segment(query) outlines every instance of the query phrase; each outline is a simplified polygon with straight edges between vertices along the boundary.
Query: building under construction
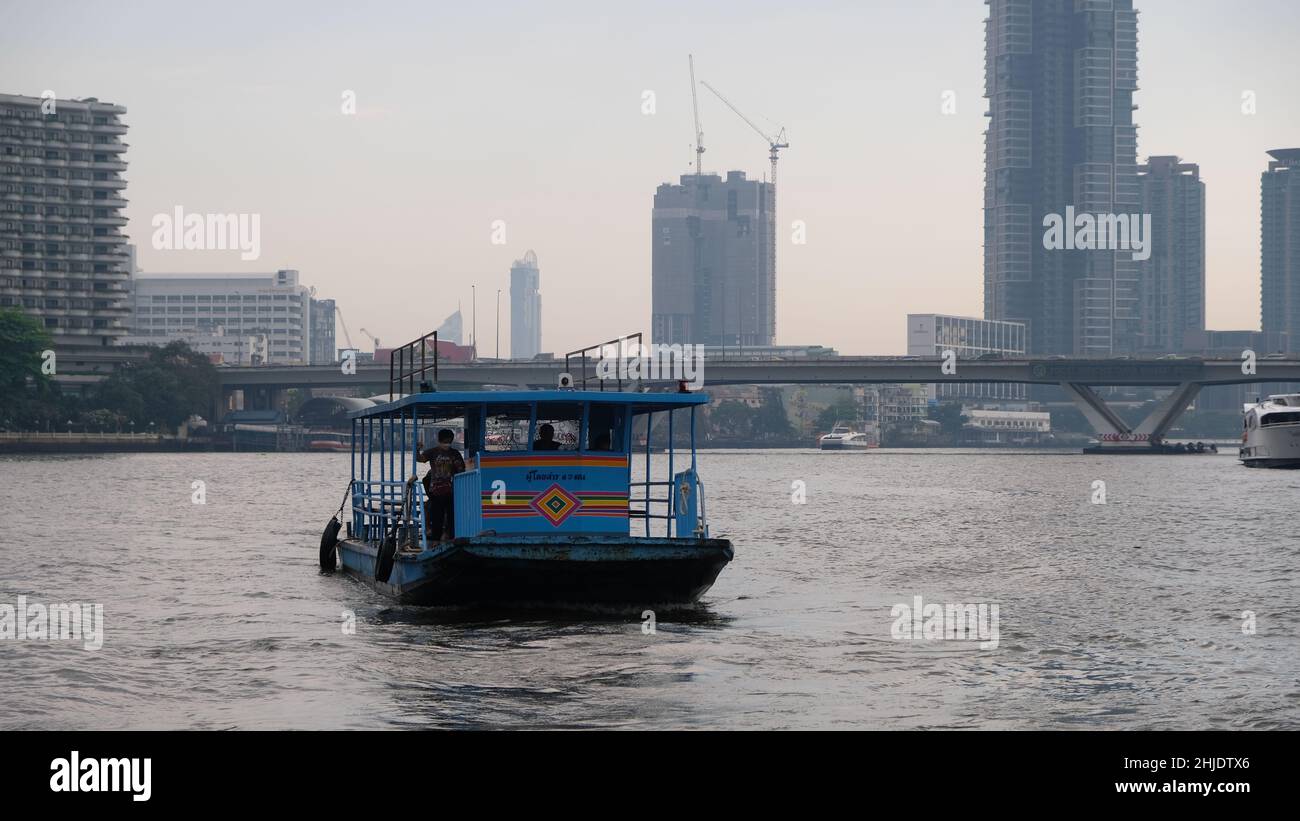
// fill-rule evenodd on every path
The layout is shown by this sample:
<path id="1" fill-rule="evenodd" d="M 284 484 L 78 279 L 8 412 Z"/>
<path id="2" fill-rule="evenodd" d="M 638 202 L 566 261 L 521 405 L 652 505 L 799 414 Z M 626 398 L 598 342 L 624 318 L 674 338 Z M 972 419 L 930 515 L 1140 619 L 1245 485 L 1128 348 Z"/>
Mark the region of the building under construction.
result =
<path id="1" fill-rule="evenodd" d="M 655 194 L 652 221 L 652 341 L 665 344 L 690 343 L 729 347 L 772 346 L 775 333 L 775 189 L 773 183 L 748 180 L 742 171 L 729 171 L 725 180 L 713 173 L 684 174 L 679 184 L 661 184 Z"/>

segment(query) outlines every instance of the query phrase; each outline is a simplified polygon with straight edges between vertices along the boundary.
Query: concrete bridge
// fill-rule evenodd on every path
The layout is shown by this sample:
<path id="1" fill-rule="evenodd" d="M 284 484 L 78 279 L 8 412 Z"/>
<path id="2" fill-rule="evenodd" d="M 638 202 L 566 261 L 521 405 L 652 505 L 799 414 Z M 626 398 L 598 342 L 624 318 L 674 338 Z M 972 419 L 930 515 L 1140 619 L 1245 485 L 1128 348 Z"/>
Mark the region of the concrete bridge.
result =
<path id="1" fill-rule="evenodd" d="M 941 357 L 877 357 L 849 356 L 779 359 L 706 357 L 701 372 L 705 388 L 711 385 L 923 383 L 991 382 L 1060 385 L 1092 425 L 1104 447 L 1128 448 L 1146 446 L 1158 441 L 1206 385 L 1300 382 L 1300 358 L 1277 358 L 1273 355 L 1255 360 L 1253 373 L 1247 373 L 1242 359 L 1160 358 L 1021 358 L 957 359 L 946 373 Z M 223 391 L 242 390 L 250 407 L 275 407 L 277 394 L 289 388 L 370 388 L 375 394 L 388 392 L 389 365 L 362 364 L 346 374 L 338 363 L 326 366 L 227 367 L 219 369 Z M 563 360 L 439 364 L 439 387 L 460 389 L 499 386 L 553 389 L 566 366 Z M 1099 386 L 1174 387 L 1168 397 L 1137 426 L 1128 426 L 1092 388 Z M 570 361 L 572 375 L 581 382 L 582 362 Z M 595 360 L 587 359 L 587 376 L 595 376 Z"/>

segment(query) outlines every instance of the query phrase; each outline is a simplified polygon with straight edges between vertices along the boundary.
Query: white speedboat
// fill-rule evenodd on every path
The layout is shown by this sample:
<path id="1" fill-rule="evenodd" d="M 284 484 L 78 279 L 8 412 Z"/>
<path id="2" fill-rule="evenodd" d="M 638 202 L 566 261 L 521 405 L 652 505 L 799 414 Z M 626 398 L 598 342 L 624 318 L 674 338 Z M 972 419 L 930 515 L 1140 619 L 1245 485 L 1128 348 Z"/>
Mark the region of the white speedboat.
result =
<path id="1" fill-rule="evenodd" d="M 869 434 L 854 430 L 851 426 L 836 421 L 831 432 L 820 437 L 819 442 L 820 449 L 862 449 L 879 447 L 878 443 Z"/>
<path id="2" fill-rule="evenodd" d="M 1263 401 L 1245 406 L 1243 421 L 1243 444 L 1239 451 L 1239 460 L 1248 467 L 1283 468 L 1300 468 L 1300 394 L 1271 395 Z"/>

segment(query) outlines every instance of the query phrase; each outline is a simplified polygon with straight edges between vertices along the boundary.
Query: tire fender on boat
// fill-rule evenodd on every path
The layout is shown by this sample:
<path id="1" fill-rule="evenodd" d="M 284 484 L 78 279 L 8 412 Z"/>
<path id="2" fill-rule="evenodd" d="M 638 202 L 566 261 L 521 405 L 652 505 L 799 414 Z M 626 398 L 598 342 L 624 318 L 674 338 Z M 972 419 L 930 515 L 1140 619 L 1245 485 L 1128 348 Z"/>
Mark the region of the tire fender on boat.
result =
<path id="1" fill-rule="evenodd" d="M 395 535 L 389 535 L 379 546 L 376 557 L 375 572 L 376 581 L 388 582 L 392 573 L 397 546 L 397 540 Z"/>
<path id="2" fill-rule="evenodd" d="M 337 516 L 334 516 L 326 526 L 321 536 L 319 559 L 320 567 L 323 571 L 332 572 L 336 569 L 337 561 L 335 548 L 338 542 L 338 534 L 341 528 L 341 524 Z"/>

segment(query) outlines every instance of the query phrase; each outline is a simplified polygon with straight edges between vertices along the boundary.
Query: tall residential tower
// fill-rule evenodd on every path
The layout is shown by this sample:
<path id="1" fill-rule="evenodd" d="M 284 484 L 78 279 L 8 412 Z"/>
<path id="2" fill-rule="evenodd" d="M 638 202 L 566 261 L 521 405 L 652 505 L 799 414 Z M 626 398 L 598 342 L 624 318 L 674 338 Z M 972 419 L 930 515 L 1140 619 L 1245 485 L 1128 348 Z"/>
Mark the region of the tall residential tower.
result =
<path id="1" fill-rule="evenodd" d="M 511 308 L 510 345 L 510 355 L 512 359 L 531 359 L 541 352 L 541 312 L 540 277 L 537 255 L 530 249 L 522 259 L 515 261 L 510 271 L 510 302 Z"/>
<path id="2" fill-rule="evenodd" d="M 1078 214 L 1134 214 L 1140 209 L 1132 96 L 1137 88 L 1137 15 L 1131 0 L 987 0 L 985 85 L 989 120 L 986 136 L 985 225 L 985 319 L 1024 322 L 1031 354 L 1111 355 L 1133 350 L 1137 345 L 1139 313 L 1138 262 L 1128 250 L 1060 250 L 1044 248 L 1044 216 L 1065 216 L 1068 205 Z"/>
<path id="3" fill-rule="evenodd" d="M 1300 352 L 1300 148 L 1274 150 L 1267 153 L 1273 158 L 1261 178 L 1261 329 L 1265 335 L 1282 333 L 1287 335 L 1289 352 Z"/>
<path id="4" fill-rule="evenodd" d="M 683 175 L 678 185 L 662 184 L 655 193 L 652 220 L 652 342 L 668 344 L 690 343 L 714 346 L 771 346 L 775 336 L 775 192 L 773 183 L 747 180 L 743 171 L 729 171 L 725 180 L 715 174 Z"/>
<path id="5" fill-rule="evenodd" d="M 40 319 L 60 351 L 107 347 L 128 333 L 130 260 L 125 233 L 124 162 L 126 125 L 120 122 L 126 108 L 91 98 L 72 100 L 0 94 L 0 307 L 17 308 Z"/>
<path id="6" fill-rule="evenodd" d="M 1205 282 L 1206 244 L 1205 221 L 1205 183 L 1200 179 L 1198 165 L 1180 162 L 1177 156 L 1152 156 L 1138 169 L 1142 195 L 1142 212 L 1151 215 L 1150 257 L 1142 263 L 1142 302 L 1141 349 L 1154 353 L 1169 353 L 1199 350 L 1198 343 L 1205 328 L 1206 304 Z"/>

